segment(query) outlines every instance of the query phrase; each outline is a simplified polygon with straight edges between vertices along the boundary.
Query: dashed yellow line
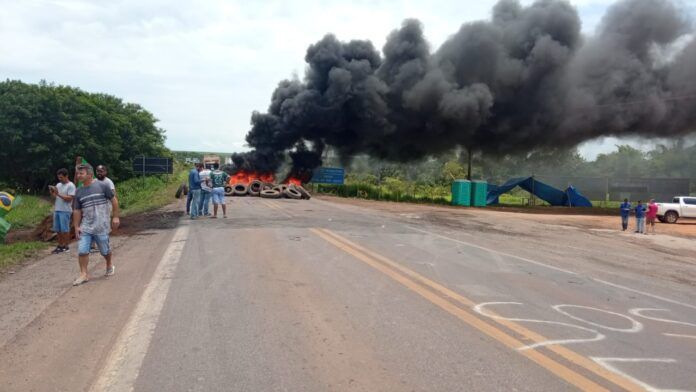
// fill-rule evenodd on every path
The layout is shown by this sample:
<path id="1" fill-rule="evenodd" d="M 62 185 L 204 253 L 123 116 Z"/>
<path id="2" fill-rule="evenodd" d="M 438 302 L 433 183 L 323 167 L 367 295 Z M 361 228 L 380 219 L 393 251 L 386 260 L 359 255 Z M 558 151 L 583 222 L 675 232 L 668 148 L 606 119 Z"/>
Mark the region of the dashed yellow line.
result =
<path id="1" fill-rule="evenodd" d="M 591 391 L 607 391 L 607 389 L 571 369 L 536 350 L 532 349 L 520 351 L 516 349 L 526 345 L 512 336 L 450 302 L 452 300 L 468 308 L 472 307 L 476 304 L 467 298 L 385 257 L 363 247 L 327 229 L 310 229 L 313 233 L 340 249 L 371 266 L 420 295 L 432 303 L 468 324 L 512 349 L 543 367 L 559 377 L 582 390 Z M 570 362 L 578 365 L 628 391 L 644 391 L 645 389 L 631 380 L 610 371 L 591 360 L 562 346 L 554 345 L 544 346 Z M 525 339 L 537 342 L 547 341 L 548 339 L 510 320 L 493 319 L 498 323 L 521 335 Z"/>

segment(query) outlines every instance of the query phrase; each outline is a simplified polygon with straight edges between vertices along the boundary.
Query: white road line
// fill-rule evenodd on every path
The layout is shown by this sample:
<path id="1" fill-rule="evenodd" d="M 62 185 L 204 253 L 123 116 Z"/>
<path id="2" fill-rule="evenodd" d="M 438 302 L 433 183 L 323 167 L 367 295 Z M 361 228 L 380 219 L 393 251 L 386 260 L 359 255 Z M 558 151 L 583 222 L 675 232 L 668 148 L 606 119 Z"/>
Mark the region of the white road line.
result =
<path id="1" fill-rule="evenodd" d="M 696 339 L 696 335 L 675 334 L 670 333 L 663 333 L 662 335 L 670 337 L 687 338 L 692 339 Z"/>
<path id="2" fill-rule="evenodd" d="M 458 243 L 468 246 L 484 250 L 501 255 L 513 258 L 522 261 L 554 270 L 573 275 L 579 275 L 578 273 L 553 266 L 537 261 L 499 251 L 449 237 L 433 232 L 416 228 L 411 226 L 405 226 L 412 230 L 431 235 Z M 590 279 L 603 284 L 624 290 L 640 294 L 649 297 L 670 303 L 687 307 L 692 309 L 696 309 L 696 305 L 686 303 L 642 291 L 593 277 L 589 277 Z"/>
<path id="3" fill-rule="evenodd" d="M 696 306 L 691 304 L 686 303 L 674 300 L 657 295 L 638 290 L 610 282 L 606 281 L 596 278 L 591 278 L 595 281 L 617 288 L 629 291 L 636 293 L 656 299 L 694 309 L 696 309 Z"/>
<path id="4" fill-rule="evenodd" d="M 609 362 L 638 363 L 652 362 L 653 363 L 676 363 L 676 359 L 666 358 L 627 358 L 595 357 L 589 357 L 593 360 L 607 369 L 631 380 L 642 387 L 649 392 L 688 392 L 690 391 L 660 389 L 650 385 L 623 372 L 614 366 L 609 364 Z"/>
<path id="5" fill-rule="evenodd" d="M 572 271 L 557 267 L 537 261 L 492 249 L 468 242 L 449 237 L 433 232 L 416 228 L 411 226 L 405 226 L 412 230 L 431 235 L 448 240 L 467 246 L 487 251 L 493 253 L 512 258 L 532 264 L 565 273 L 573 275 L 577 275 L 577 273 Z"/>
<path id="6" fill-rule="evenodd" d="M 516 349 L 522 351 L 550 345 L 562 345 L 592 342 L 599 341 L 605 339 L 605 335 L 602 334 L 595 330 L 581 326 L 562 322 L 544 320 L 517 318 L 512 318 L 500 316 L 495 314 L 491 314 L 485 311 L 485 307 L 493 305 L 522 305 L 522 303 L 514 302 L 488 302 L 475 305 L 472 309 L 479 314 L 491 318 L 520 322 L 524 322 L 555 325 L 577 329 L 588 332 L 594 333 L 595 337 L 591 338 L 573 339 L 567 339 L 549 340 L 519 347 Z"/>
<path id="7" fill-rule="evenodd" d="M 660 318 L 649 316 L 644 315 L 643 312 L 651 311 L 654 312 L 660 311 L 661 312 L 667 312 L 671 311 L 667 309 L 647 308 L 633 308 L 628 311 L 629 313 L 646 319 L 660 322 L 671 323 L 680 325 L 691 326 L 696 327 L 696 324 L 680 321 L 668 319 Z"/>
<path id="8" fill-rule="evenodd" d="M 577 321 L 583 322 L 593 326 L 617 332 L 630 333 L 636 333 L 643 330 L 643 324 L 630 317 L 619 313 L 618 313 L 598 308 L 580 305 L 562 304 L 554 305 L 551 307 L 558 312 Z M 571 308 L 591 310 L 616 316 L 628 320 L 631 324 L 631 328 L 617 328 L 589 321 L 564 311 L 563 308 Z"/>
<path id="9" fill-rule="evenodd" d="M 132 391 L 145 356 L 148 351 L 150 342 L 170 287 L 172 277 L 180 260 L 188 235 L 189 225 L 182 225 L 176 231 L 173 238 L 158 265 L 152 279 L 148 284 L 132 315 L 121 332 L 107 359 L 106 363 L 90 390 L 96 392 L 106 391 L 117 392 Z"/>

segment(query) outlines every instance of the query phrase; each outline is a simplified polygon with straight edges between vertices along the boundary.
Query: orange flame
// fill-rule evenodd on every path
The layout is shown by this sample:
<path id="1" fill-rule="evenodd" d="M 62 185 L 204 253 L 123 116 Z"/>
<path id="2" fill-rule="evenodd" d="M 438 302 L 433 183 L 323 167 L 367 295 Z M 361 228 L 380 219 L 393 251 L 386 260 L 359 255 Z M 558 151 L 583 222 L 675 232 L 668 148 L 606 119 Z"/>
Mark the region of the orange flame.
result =
<path id="1" fill-rule="evenodd" d="M 269 183 L 273 183 L 275 180 L 275 176 L 271 173 L 267 173 L 249 172 L 241 170 L 236 173 L 230 177 L 229 183 L 230 185 L 243 184 L 247 185 L 253 181 L 258 180 Z"/>

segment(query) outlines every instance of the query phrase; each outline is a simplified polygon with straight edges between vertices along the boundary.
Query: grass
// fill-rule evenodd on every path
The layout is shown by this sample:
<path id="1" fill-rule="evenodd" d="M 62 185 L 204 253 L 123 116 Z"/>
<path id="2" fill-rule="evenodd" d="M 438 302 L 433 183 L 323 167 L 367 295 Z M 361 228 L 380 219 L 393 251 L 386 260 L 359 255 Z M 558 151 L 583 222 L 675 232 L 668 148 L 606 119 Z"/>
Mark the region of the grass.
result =
<path id="1" fill-rule="evenodd" d="M 48 244 L 44 242 L 36 241 L 29 242 L 20 242 L 9 244 L 0 244 L 0 269 L 13 265 L 37 254 L 39 250 L 47 248 Z"/>
<path id="2" fill-rule="evenodd" d="M 314 192 L 337 196 L 389 201 L 434 204 L 451 204 L 451 199 L 450 187 L 446 186 L 436 186 L 405 184 L 402 189 L 395 190 L 383 185 L 381 186 L 355 182 L 342 185 L 312 184 Z M 498 206 L 507 207 L 530 207 L 529 203 L 531 195 L 525 191 L 518 189 L 500 196 Z M 617 201 L 592 201 L 593 207 L 605 209 L 618 209 L 621 202 Z M 543 207 L 550 205 L 546 202 L 536 197 L 535 207 Z"/>
<path id="3" fill-rule="evenodd" d="M 116 183 L 116 187 L 122 216 L 134 214 L 153 210 L 168 204 L 174 200 L 174 195 L 179 185 L 186 180 L 188 172 L 185 167 L 177 165 L 175 174 L 168 176 L 164 175 L 148 176 L 144 178 L 139 177 Z M 31 228 L 37 225 L 47 216 L 51 214 L 52 204 L 47 199 L 35 196 L 22 195 L 22 203 L 5 217 L 12 225 L 11 230 Z M 48 244 L 44 242 L 33 241 L 8 244 L 0 244 L 0 269 L 16 264 L 37 254 L 38 250 L 47 248 Z"/>
<path id="4" fill-rule="evenodd" d="M 123 216 L 149 211 L 166 205 L 170 203 L 174 200 L 174 195 L 180 184 L 186 181 L 188 172 L 183 166 L 178 166 L 174 174 L 167 177 L 166 175 L 157 175 L 134 178 L 121 182 L 115 184 L 116 186 L 121 214 Z"/>
<path id="5" fill-rule="evenodd" d="M 13 209 L 5 218 L 11 224 L 13 229 L 22 229 L 35 227 L 37 225 L 47 216 L 51 213 L 52 205 L 50 199 L 29 195 L 19 195 L 18 198 L 21 198 L 19 206 Z"/>

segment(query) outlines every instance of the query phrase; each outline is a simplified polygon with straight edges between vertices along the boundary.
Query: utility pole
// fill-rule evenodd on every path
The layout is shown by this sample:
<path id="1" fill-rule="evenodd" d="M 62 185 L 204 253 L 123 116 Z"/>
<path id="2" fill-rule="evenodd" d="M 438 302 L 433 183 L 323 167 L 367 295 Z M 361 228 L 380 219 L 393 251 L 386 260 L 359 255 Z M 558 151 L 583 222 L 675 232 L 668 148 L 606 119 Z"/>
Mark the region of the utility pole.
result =
<path id="1" fill-rule="evenodd" d="M 467 180 L 471 181 L 472 177 L 472 150 L 471 146 L 467 146 L 468 162 L 467 176 Z"/>

